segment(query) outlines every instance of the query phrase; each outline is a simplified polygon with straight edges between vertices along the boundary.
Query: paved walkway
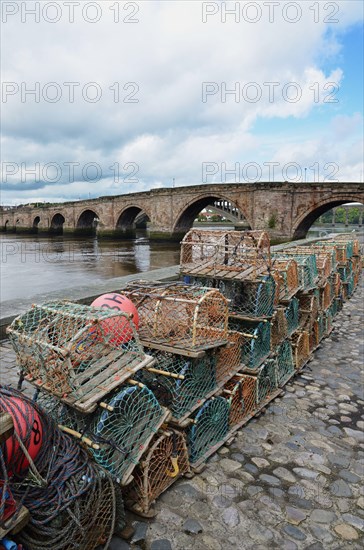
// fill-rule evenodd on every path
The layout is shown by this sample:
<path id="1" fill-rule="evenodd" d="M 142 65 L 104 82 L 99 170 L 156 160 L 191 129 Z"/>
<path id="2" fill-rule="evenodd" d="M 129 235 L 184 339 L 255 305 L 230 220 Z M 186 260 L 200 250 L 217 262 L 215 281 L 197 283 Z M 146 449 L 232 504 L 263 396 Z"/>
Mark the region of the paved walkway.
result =
<path id="1" fill-rule="evenodd" d="M 221 550 L 244 549 L 265 550 L 269 548 L 287 550 L 358 549 L 363 547 L 364 517 L 364 491 L 362 482 L 364 465 L 363 357 L 364 353 L 364 282 L 336 319 L 334 333 L 323 342 L 303 375 L 287 386 L 285 395 L 272 403 L 266 413 L 243 428 L 229 448 L 223 447 L 209 462 L 204 472 L 190 480 L 182 479 L 166 492 L 156 504 L 157 517 L 150 521 L 140 521 L 130 516 L 136 530 L 131 541 L 127 542 L 114 538 L 110 549 L 115 550 L 139 549 L 154 550 Z M 15 384 L 16 380 L 13 356 L 6 343 L 0 347 L 1 365 L 1 382 Z"/>

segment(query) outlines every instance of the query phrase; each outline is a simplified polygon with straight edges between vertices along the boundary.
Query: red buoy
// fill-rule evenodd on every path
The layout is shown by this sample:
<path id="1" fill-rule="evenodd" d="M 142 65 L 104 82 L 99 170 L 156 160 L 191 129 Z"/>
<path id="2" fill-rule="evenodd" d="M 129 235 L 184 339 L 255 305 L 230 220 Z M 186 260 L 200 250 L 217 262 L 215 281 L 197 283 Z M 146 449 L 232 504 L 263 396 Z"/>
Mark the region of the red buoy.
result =
<path id="1" fill-rule="evenodd" d="M 134 325 L 136 329 L 138 329 L 139 323 L 139 317 L 137 309 L 131 300 L 122 294 L 114 293 L 109 293 L 101 296 L 94 300 L 91 306 L 109 310 L 111 314 L 114 311 L 119 311 L 127 313 L 129 316 L 129 320 L 125 317 L 118 317 L 107 319 L 101 323 L 102 328 L 105 336 L 109 337 L 109 343 L 115 346 L 118 346 L 129 341 L 133 336 L 133 332 L 131 327 L 130 320 Z"/>

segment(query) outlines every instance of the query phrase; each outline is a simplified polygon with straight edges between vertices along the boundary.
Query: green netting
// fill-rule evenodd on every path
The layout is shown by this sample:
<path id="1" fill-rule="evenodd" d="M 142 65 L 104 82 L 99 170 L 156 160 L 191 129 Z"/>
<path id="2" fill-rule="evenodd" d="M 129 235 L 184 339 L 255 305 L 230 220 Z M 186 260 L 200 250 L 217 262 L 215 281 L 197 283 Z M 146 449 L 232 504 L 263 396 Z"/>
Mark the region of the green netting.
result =
<path id="1" fill-rule="evenodd" d="M 8 330 L 9 337 L 16 353 L 18 363 L 23 374 L 58 397 L 81 402 L 85 409 L 101 394 L 106 393 L 109 384 L 114 384 L 118 376 L 120 381 L 129 377 L 131 372 L 140 368 L 150 360 L 145 354 L 139 342 L 134 326 L 126 313 L 80 305 L 69 302 L 49 302 L 40 306 L 34 306 L 24 314 L 15 319 Z"/>
<path id="2" fill-rule="evenodd" d="M 277 347 L 276 354 L 277 378 L 277 383 L 279 387 L 284 386 L 291 377 L 295 371 L 293 355 L 292 346 L 290 340 L 286 340 Z"/>
<path id="3" fill-rule="evenodd" d="M 307 290 L 311 289 L 315 287 L 318 276 L 318 271 L 316 262 L 316 258 L 314 254 L 310 255 L 289 254 L 285 255 L 284 252 L 278 254 L 274 256 L 274 258 L 281 259 L 293 259 L 297 262 L 299 282 L 300 286 L 303 290 Z"/>
<path id="4" fill-rule="evenodd" d="M 250 415 L 254 413 L 256 409 L 256 378 L 257 377 L 245 374 L 240 374 L 235 376 L 225 384 L 223 392 L 227 397 L 229 401 L 230 412 L 229 413 L 229 426 L 231 428 L 239 424 Z"/>
<path id="5" fill-rule="evenodd" d="M 218 397 L 207 400 L 194 417 L 194 422 L 188 431 L 188 442 L 190 462 L 195 463 L 209 455 L 214 447 L 223 441 L 228 432 L 229 426 L 229 404 L 227 400 L 222 397 Z"/>
<path id="6" fill-rule="evenodd" d="M 242 347 L 242 362 L 246 368 L 253 370 L 258 368 L 270 353 L 271 341 L 271 327 L 269 322 L 263 322 L 245 321 L 234 319 L 228 322 L 231 326 L 231 329 L 240 332 L 244 335 L 245 341 Z"/>
<path id="7" fill-rule="evenodd" d="M 332 304 L 324 314 L 325 330 L 325 335 L 329 335 L 332 330 L 333 326 L 333 321 Z"/>
<path id="8" fill-rule="evenodd" d="M 345 250 L 346 258 L 348 259 L 352 257 L 353 255 L 353 242 L 352 240 L 344 241 L 339 239 L 335 241 L 335 238 L 334 238 L 327 241 L 320 241 L 316 244 L 319 245 L 323 245 L 325 246 L 330 245 L 335 247 L 339 250 L 339 254 L 341 249 Z"/>
<path id="9" fill-rule="evenodd" d="M 285 314 L 287 321 L 287 325 L 288 337 L 298 328 L 299 324 L 299 300 L 295 297 L 290 300 L 288 305 L 285 310 Z"/>
<path id="10" fill-rule="evenodd" d="M 351 263 L 347 263 L 347 264 L 348 265 L 339 267 L 338 270 L 337 270 L 340 276 L 341 281 L 345 283 L 346 282 L 347 282 L 352 274 L 352 268 Z"/>
<path id="11" fill-rule="evenodd" d="M 355 289 L 354 276 L 353 274 L 350 274 L 346 281 L 346 282 L 343 283 L 344 288 L 345 298 L 347 299 L 351 297 Z"/>
<path id="12" fill-rule="evenodd" d="M 158 400 L 162 405 L 170 409 L 174 418 L 179 419 L 196 407 L 200 400 L 204 399 L 206 395 L 216 388 L 216 360 L 213 355 L 207 354 L 201 358 L 193 359 L 166 352 L 147 350 L 153 355 L 156 360 L 155 369 L 165 372 L 165 374 L 148 371 L 144 369 L 138 372 L 137 378 L 151 389 Z"/>
<path id="13" fill-rule="evenodd" d="M 268 274 L 268 276 L 260 277 L 255 280 L 247 280 L 243 281 L 233 280 L 227 280 L 216 278 L 186 276 L 184 279 L 194 285 L 216 288 L 229 300 L 229 309 L 231 313 L 253 318 L 270 317 L 273 313 L 276 285 L 274 278 Z"/>
<path id="14" fill-rule="evenodd" d="M 268 359 L 262 367 L 261 367 L 257 376 L 257 382 L 256 386 L 257 390 L 257 404 L 260 404 L 264 401 L 270 398 L 277 388 L 277 368 L 275 359 Z"/>
<path id="15" fill-rule="evenodd" d="M 90 451 L 97 463 L 106 469 L 115 477 L 123 482 L 127 480 L 132 470 L 139 461 L 141 455 L 146 449 L 149 441 L 160 427 L 165 417 L 165 410 L 161 407 L 153 393 L 145 386 L 132 385 L 126 384 L 118 391 L 104 401 L 107 408 L 98 407 L 96 411 L 87 415 L 78 412 L 65 405 L 54 406 L 54 397 L 47 406 L 48 397 L 42 396 L 40 404 L 49 411 L 53 405 L 54 412 L 52 414 L 60 424 L 75 431 L 91 440 L 93 444 L 99 445 L 99 449 L 90 447 Z"/>

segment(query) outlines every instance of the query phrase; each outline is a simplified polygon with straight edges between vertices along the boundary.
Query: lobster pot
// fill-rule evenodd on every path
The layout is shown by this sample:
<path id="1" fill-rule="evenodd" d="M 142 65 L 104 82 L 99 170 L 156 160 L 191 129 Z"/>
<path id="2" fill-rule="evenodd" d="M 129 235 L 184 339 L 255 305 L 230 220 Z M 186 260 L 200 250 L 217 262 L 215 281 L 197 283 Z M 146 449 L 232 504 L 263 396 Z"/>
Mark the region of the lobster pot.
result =
<path id="1" fill-rule="evenodd" d="M 342 284 L 341 280 L 340 275 L 339 273 L 334 273 L 336 274 L 333 274 L 331 279 L 333 291 L 333 298 L 342 296 L 341 295 L 342 289 Z"/>
<path id="2" fill-rule="evenodd" d="M 343 295 L 345 300 L 348 300 L 352 295 L 355 289 L 355 283 L 354 274 L 351 274 L 348 278 L 343 284 Z"/>
<path id="3" fill-rule="evenodd" d="M 287 333 L 289 337 L 292 333 L 296 331 L 299 325 L 299 300 L 294 296 L 289 302 L 285 309 L 285 313 L 287 324 Z"/>
<path id="4" fill-rule="evenodd" d="M 323 312 L 324 311 L 329 307 L 332 301 L 333 297 L 333 288 L 332 284 L 330 280 L 328 280 L 319 290 L 320 294 L 319 305 L 320 303 L 320 308 Z"/>
<path id="5" fill-rule="evenodd" d="M 229 330 L 227 336 L 228 344 L 219 348 L 215 351 L 216 371 L 216 378 L 218 385 L 220 385 L 227 380 L 242 367 L 242 351 L 246 341 L 245 337 L 241 332 Z"/>
<path id="6" fill-rule="evenodd" d="M 297 262 L 293 259 L 289 259 L 285 260 L 276 258 L 273 264 L 273 277 L 279 281 L 279 296 L 278 301 L 283 301 L 288 300 L 297 293 L 300 287 L 298 269 Z"/>
<path id="7" fill-rule="evenodd" d="M 298 294 L 299 306 L 299 326 L 302 328 L 311 328 L 318 315 L 319 307 L 319 300 L 317 296 L 314 292 L 312 292 L 305 294 Z"/>
<path id="8" fill-rule="evenodd" d="M 241 362 L 245 371 L 248 372 L 254 373 L 268 356 L 271 350 L 271 324 L 267 321 L 262 321 L 258 322 L 237 320 L 235 319 L 230 322 L 231 328 L 241 333 L 244 338 L 244 342 L 242 348 Z"/>
<path id="9" fill-rule="evenodd" d="M 352 274 L 352 267 L 350 263 L 348 261 L 347 265 L 343 266 L 341 266 L 338 268 L 338 272 L 341 280 L 343 283 L 347 282 L 350 277 Z"/>
<path id="10" fill-rule="evenodd" d="M 295 371 L 292 346 L 291 343 L 288 339 L 284 340 L 277 348 L 276 353 L 277 385 L 280 387 L 284 386 L 292 376 Z"/>
<path id="11" fill-rule="evenodd" d="M 84 415 L 62 404 L 58 410 L 54 407 L 53 414 L 64 428 L 74 430 L 80 438 L 85 437 L 95 461 L 123 484 L 128 484 L 131 474 L 150 441 L 160 427 L 169 418 L 169 413 L 160 405 L 150 389 L 137 383 L 123 385 L 115 394 L 105 400 L 92 415 Z M 44 397 L 42 403 L 44 407 Z"/>
<path id="12" fill-rule="evenodd" d="M 234 279 L 214 279 L 203 277 L 184 276 L 184 281 L 195 285 L 209 287 L 218 289 L 229 301 L 229 311 L 233 314 L 253 318 L 266 318 L 272 316 L 276 292 L 276 282 L 272 276 L 268 275 L 254 280 L 241 281 Z"/>
<path id="13" fill-rule="evenodd" d="M 124 488 L 124 495 L 126 506 L 130 508 L 137 513 L 147 514 L 155 500 L 169 487 L 178 479 L 190 470 L 189 465 L 188 453 L 184 434 L 168 427 L 168 431 L 162 430 L 155 435 L 148 449 L 135 469 L 133 473 L 133 482 Z"/>
<path id="14" fill-rule="evenodd" d="M 354 288 L 356 288 L 359 282 L 360 278 L 360 272 L 358 269 L 353 275 L 354 284 Z"/>
<path id="15" fill-rule="evenodd" d="M 334 315 L 335 315 L 342 310 L 343 306 L 343 297 L 341 294 L 341 296 L 334 299 L 332 307 L 333 307 L 333 311 Z"/>
<path id="16" fill-rule="evenodd" d="M 262 405 L 265 401 L 270 400 L 272 396 L 277 389 L 277 370 L 276 363 L 275 359 L 268 359 L 264 365 L 260 367 L 257 377 L 256 389 L 257 393 L 256 397 L 258 405 Z"/>
<path id="17" fill-rule="evenodd" d="M 336 259 L 338 263 L 345 263 L 352 255 L 352 246 L 350 243 L 330 240 L 325 241 L 318 241 L 315 245 L 322 246 L 326 249 L 330 249 L 330 248 L 334 250 L 336 255 Z"/>
<path id="18" fill-rule="evenodd" d="M 203 350 L 216 347 L 226 343 L 226 339 L 228 319 L 228 303 L 226 299 L 218 290 L 184 285 L 176 285 L 157 288 L 149 288 L 142 285 L 137 286 L 129 285 L 123 292 L 137 307 L 139 315 L 139 335 L 144 345 L 152 347 L 156 345 L 187 350 Z M 217 334 L 221 334 L 223 340 L 217 341 Z"/>
<path id="19" fill-rule="evenodd" d="M 229 402 L 230 409 L 229 418 L 229 428 L 231 429 L 238 425 L 239 425 L 253 415 L 256 409 L 256 377 L 254 376 L 244 374 L 240 374 L 235 376 L 225 384 L 223 392 Z"/>
<path id="20" fill-rule="evenodd" d="M 221 270 L 236 269 L 241 272 L 253 265 L 254 261 L 258 261 L 258 269 L 270 267 L 270 241 L 268 233 L 261 231 L 227 231 L 191 229 L 185 236 L 181 243 L 181 253 L 180 262 L 181 272 L 185 274 L 203 274 L 200 272 L 206 268 L 211 268 L 210 274 L 212 276 Z"/>
<path id="21" fill-rule="evenodd" d="M 291 338 L 293 353 L 294 362 L 296 370 L 300 370 L 307 362 L 311 354 L 310 349 L 310 342 L 309 333 L 306 331 L 298 331 L 293 334 Z"/>
<path id="22" fill-rule="evenodd" d="M 288 335 L 288 331 L 287 320 L 285 313 L 285 308 L 280 307 L 276 309 L 272 318 L 271 325 L 271 348 L 272 352 Z"/>
<path id="23" fill-rule="evenodd" d="M 283 253 L 273 257 L 279 259 L 288 259 L 292 258 L 296 261 L 298 269 L 299 286 L 302 290 L 307 291 L 315 287 L 318 276 L 317 266 L 316 262 L 316 258 L 314 254 L 309 255 L 305 255 L 293 253 L 285 250 Z"/>
<path id="24" fill-rule="evenodd" d="M 144 353 L 133 325 L 128 315 L 124 313 L 66 302 L 51 302 L 40 306 L 34 306 L 24 314 L 16 318 L 7 330 L 16 354 L 18 364 L 23 375 L 36 386 L 49 392 L 82 411 L 89 412 L 96 408 L 98 400 L 129 377 L 131 373 L 151 363 L 153 359 Z"/>
<path id="25" fill-rule="evenodd" d="M 196 466 L 203 462 L 222 445 L 228 433 L 229 425 L 229 401 L 221 397 L 216 397 L 206 401 L 194 416 L 193 423 L 188 430 L 188 441 L 189 457 L 191 466 Z"/>
<path id="26" fill-rule="evenodd" d="M 314 325 L 314 329 L 317 333 L 317 338 L 318 342 L 322 342 L 321 341 L 325 335 L 326 324 L 325 323 L 325 317 L 323 313 L 318 316 L 318 317 Z"/>
<path id="27" fill-rule="evenodd" d="M 167 408 L 172 412 L 173 420 L 180 420 L 201 404 L 201 401 L 216 388 L 216 375 L 215 358 L 211 355 L 206 354 L 200 358 L 190 358 L 162 351 L 154 351 L 153 353 L 156 363 L 152 369 L 139 371 L 137 378 L 149 388 L 157 399 L 160 404 Z"/>
<path id="28" fill-rule="evenodd" d="M 341 234 L 335 235 L 335 241 L 338 242 L 349 242 L 351 246 L 351 249 L 352 255 L 356 256 L 360 256 L 360 241 L 357 239 L 353 238 L 353 236 L 350 232 L 349 234 Z"/>
<path id="29" fill-rule="evenodd" d="M 303 256 L 310 256 L 315 255 L 316 261 L 316 265 L 318 276 L 319 284 L 323 284 L 331 274 L 336 268 L 336 255 L 333 256 L 331 251 L 324 250 L 319 247 L 313 247 L 297 247 L 293 249 L 289 249 L 287 252 L 289 254 L 295 254 Z"/>
<path id="30" fill-rule="evenodd" d="M 325 336 L 327 336 L 332 332 L 333 328 L 333 317 L 332 306 L 330 306 L 330 307 L 324 314 L 324 320 L 325 326 L 324 330 Z"/>

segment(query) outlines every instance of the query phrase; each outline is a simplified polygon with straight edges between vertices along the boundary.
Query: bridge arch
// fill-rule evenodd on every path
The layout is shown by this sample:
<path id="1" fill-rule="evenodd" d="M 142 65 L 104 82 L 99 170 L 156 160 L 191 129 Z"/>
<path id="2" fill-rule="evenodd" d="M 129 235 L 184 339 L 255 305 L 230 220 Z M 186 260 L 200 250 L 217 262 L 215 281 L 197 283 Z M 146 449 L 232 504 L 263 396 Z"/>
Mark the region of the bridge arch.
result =
<path id="1" fill-rule="evenodd" d="M 40 222 L 40 220 L 41 220 L 39 215 L 38 215 L 34 218 L 33 223 L 33 230 L 34 232 L 38 232 L 38 226 Z"/>
<path id="2" fill-rule="evenodd" d="M 132 205 L 125 208 L 120 212 L 117 218 L 115 229 L 118 232 L 122 232 L 123 235 L 126 236 L 130 233 L 130 237 L 134 236 L 133 232 L 137 227 L 146 228 L 146 223 L 151 221 L 150 215 L 141 207 Z"/>
<path id="3" fill-rule="evenodd" d="M 89 209 L 85 209 L 79 216 L 77 221 L 76 228 L 76 233 L 86 235 L 96 235 L 97 227 L 100 221 L 98 214 L 93 210 Z"/>
<path id="4" fill-rule="evenodd" d="M 185 233 L 192 227 L 194 221 L 200 212 L 207 207 L 213 205 L 214 202 L 221 201 L 225 201 L 231 204 L 241 215 L 237 218 L 237 222 L 241 221 L 242 217 L 246 222 L 247 226 L 252 227 L 243 211 L 232 201 L 227 197 L 219 195 L 204 195 L 195 199 L 188 204 L 184 206 L 183 210 L 178 215 L 174 227 L 174 233 L 178 234 Z"/>
<path id="5" fill-rule="evenodd" d="M 8 231 L 9 229 L 10 220 L 8 218 L 5 222 L 4 227 L 4 232 Z"/>
<path id="6" fill-rule="evenodd" d="M 62 234 L 63 232 L 63 225 L 65 222 L 65 217 L 60 213 L 55 213 L 51 220 L 50 228 L 50 232 L 53 234 Z"/>
<path id="7" fill-rule="evenodd" d="M 317 205 L 299 216 L 295 221 L 293 228 L 293 240 L 305 238 L 309 229 L 319 217 L 328 211 L 338 206 L 350 203 L 357 203 L 359 202 L 364 203 L 364 196 L 362 200 L 358 200 L 358 196 L 346 196 L 345 199 L 343 197 L 331 198 Z"/>

